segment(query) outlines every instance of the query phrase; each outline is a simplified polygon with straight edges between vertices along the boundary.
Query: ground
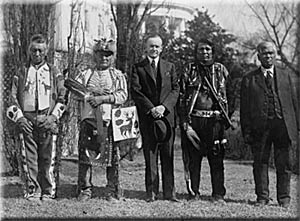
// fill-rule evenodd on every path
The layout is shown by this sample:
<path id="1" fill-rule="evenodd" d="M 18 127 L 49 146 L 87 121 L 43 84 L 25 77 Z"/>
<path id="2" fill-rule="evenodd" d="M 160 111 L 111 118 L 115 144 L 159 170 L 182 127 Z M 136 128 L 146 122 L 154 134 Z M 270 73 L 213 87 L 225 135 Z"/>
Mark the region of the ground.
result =
<path id="1" fill-rule="evenodd" d="M 106 182 L 104 170 L 100 168 L 96 168 L 93 172 L 94 178 L 93 182 L 95 186 L 92 199 L 84 203 L 76 201 L 77 166 L 76 162 L 68 160 L 62 160 L 58 197 L 57 201 L 41 203 L 29 202 L 22 198 L 22 190 L 20 181 L 18 177 L 8 176 L 1 176 L 1 182 L 2 190 L 1 199 L 2 205 L 1 218 L 9 218 L 13 220 L 17 218 L 52 218 L 57 219 L 62 218 L 66 219 L 75 218 L 116 218 L 123 219 L 142 218 L 146 219 L 159 218 L 177 218 L 181 219 L 200 218 L 217 218 L 222 219 L 226 218 L 249 219 L 259 218 L 278 219 L 295 219 L 299 217 L 297 211 L 297 203 L 299 200 L 299 196 L 297 192 L 297 186 L 298 176 L 293 176 L 291 184 L 291 194 L 292 198 L 290 208 L 286 209 L 278 207 L 276 200 L 275 172 L 270 169 L 270 195 L 272 199 L 271 204 L 262 208 L 256 207 L 253 204 L 256 198 L 254 192 L 254 185 L 251 162 L 225 161 L 225 184 L 227 191 L 225 199 L 226 205 L 216 204 L 211 201 L 211 189 L 209 168 L 206 157 L 203 162 L 201 176 L 201 199 L 195 202 L 189 201 L 185 185 L 183 171 L 183 167 L 180 148 L 175 151 L 175 180 L 177 197 L 182 201 L 177 203 L 162 200 L 162 195 L 158 201 L 148 203 L 145 201 L 144 170 L 144 160 L 142 152 L 139 152 L 134 161 L 122 160 L 120 174 L 124 191 L 124 199 L 116 202 L 109 202 L 104 199 Z"/>

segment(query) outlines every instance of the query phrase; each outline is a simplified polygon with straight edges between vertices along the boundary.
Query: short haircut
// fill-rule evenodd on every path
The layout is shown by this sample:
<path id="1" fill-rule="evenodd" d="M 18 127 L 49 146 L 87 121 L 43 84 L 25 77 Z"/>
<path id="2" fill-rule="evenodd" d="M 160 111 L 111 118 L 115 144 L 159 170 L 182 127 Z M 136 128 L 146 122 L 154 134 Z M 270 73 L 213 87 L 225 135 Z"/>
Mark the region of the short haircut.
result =
<path id="1" fill-rule="evenodd" d="M 47 41 L 45 37 L 41 34 L 36 34 L 32 36 L 30 40 L 30 42 L 40 43 L 44 43 L 47 44 Z"/>
<path id="2" fill-rule="evenodd" d="M 275 52 L 277 52 L 277 50 L 275 44 L 269 41 L 265 41 L 261 42 L 258 44 L 256 49 L 259 54 L 261 52 L 263 48 L 270 47 L 272 47 Z"/>
<path id="3" fill-rule="evenodd" d="M 149 39 L 152 38 L 160 38 L 163 43 L 163 40 L 161 36 L 157 33 L 153 33 L 148 35 L 147 35 L 144 40 L 145 45 Z"/>

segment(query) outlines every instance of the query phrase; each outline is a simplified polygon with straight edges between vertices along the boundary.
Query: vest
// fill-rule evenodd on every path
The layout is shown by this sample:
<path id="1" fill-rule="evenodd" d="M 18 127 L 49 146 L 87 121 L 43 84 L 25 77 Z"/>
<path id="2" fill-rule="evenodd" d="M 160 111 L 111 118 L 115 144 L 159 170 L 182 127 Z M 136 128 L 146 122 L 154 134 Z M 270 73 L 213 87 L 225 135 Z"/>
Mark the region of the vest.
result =
<path id="1" fill-rule="evenodd" d="M 276 117 L 280 119 L 282 118 L 282 111 L 279 99 L 277 92 L 277 88 L 274 81 L 276 76 L 274 75 L 273 79 L 272 80 L 272 85 L 265 84 L 267 89 L 267 94 L 268 112 L 268 119 L 273 119 Z"/>

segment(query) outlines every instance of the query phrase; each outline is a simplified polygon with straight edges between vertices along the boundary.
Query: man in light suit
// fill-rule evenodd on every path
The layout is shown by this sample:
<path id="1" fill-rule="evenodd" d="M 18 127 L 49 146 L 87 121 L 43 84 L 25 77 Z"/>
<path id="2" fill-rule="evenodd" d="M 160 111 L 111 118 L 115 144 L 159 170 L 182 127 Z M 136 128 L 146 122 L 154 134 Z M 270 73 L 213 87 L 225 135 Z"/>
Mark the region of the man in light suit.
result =
<path id="1" fill-rule="evenodd" d="M 160 153 L 162 172 L 163 194 L 164 199 L 177 202 L 174 184 L 174 178 L 173 151 L 175 124 L 175 106 L 178 98 L 179 92 L 178 78 L 175 72 L 175 65 L 160 58 L 160 54 L 162 51 L 162 38 L 157 35 L 153 35 L 146 38 L 145 44 L 146 58 L 139 63 L 135 64 L 132 71 L 131 88 L 132 97 L 137 107 L 140 122 L 140 126 L 143 144 L 143 149 L 146 166 L 145 174 L 146 178 L 145 182 L 147 197 L 146 201 L 151 202 L 157 199 L 159 189 L 158 154 Z"/>
<path id="2" fill-rule="evenodd" d="M 291 78 L 291 72 L 287 67 L 283 67 L 275 63 L 276 55 L 276 49 L 273 43 L 269 42 L 262 42 L 257 46 L 258 58 L 261 63 L 260 67 L 244 76 L 241 85 L 241 99 L 240 114 L 241 126 L 245 142 L 251 146 L 254 158 L 253 169 L 255 185 L 255 192 L 257 196 L 256 206 L 263 206 L 269 203 L 269 189 L 268 168 L 271 146 L 274 145 L 274 156 L 277 179 L 277 200 L 280 206 L 287 208 L 290 202 L 290 182 L 291 172 L 290 149 L 292 145 L 297 145 L 297 139 L 299 128 L 298 113 L 298 105 L 297 94 L 292 85 Z"/>

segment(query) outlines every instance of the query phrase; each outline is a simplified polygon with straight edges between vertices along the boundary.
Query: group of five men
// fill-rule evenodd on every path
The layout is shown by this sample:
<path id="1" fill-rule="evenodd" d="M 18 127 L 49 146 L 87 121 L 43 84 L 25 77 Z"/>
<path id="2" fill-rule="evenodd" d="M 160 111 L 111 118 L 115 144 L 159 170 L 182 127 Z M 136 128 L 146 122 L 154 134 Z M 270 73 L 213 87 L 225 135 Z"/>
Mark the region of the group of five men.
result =
<path id="1" fill-rule="evenodd" d="M 145 163 L 146 202 L 158 200 L 159 188 L 158 155 L 160 155 L 162 177 L 163 199 L 177 202 L 174 180 L 174 145 L 176 121 L 179 121 L 186 184 L 190 199 L 196 200 L 200 199 L 200 181 L 201 161 L 206 155 L 210 168 L 213 201 L 225 203 L 224 198 L 226 191 L 224 184 L 224 156 L 226 141 L 224 131 L 229 127 L 226 118 L 227 110 L 226 81 L 229 75 L 225 66 L 214 60 L 214 44 L 206 39 L 202 39 L 195 44 L 194 60 L 178 78 L 173 64 L 160 58 L 163 43 L 160 35 L 151 35 L 145 39 L 145 58 L 133 66 L 130 80 L 131 84 L 130 91 L 137 109 Z M 277 177 L 277 197 L 279 205 L 288 207 L 290 200 L 290 183 L 291 169 L 289 155 L 290 145 L 297 141 L 298 124 L 297 99 L 292 89 L 289 70 L 275 66 L 276 49 L 271 42 L 263 42 L 257 46 L 258 57 L 262 64 L 259 68 L 243 77 L 241 89 L 241 124 L 245 142 L 251 145 L 254 158 L 254 169 L 255 191 L 257 198 L 257 205 L 266 205 L 269 201 L 268 178 L 268 168 L 271 144 L 274 144 L 275 162 Z M 59 121 L 65 110 L 65 97 L 64 76 L 53 66 L 46 61 L 47 47 L 46 39 L 40 35 L 34 35 L 29 46 L 30 65 L 20 69 L 13 79 L 10 99 L 11 103 L 7 111 L 7 116 L 19 126 L 19 139 L 21 146 L 22 164 L 21 168 L 25 187 L 25 198 L 29 200 L 53 200 L 56 196 L 55 144 Z M 124 104 L 128 98 L 128 92 L 126 75 L 114 67 L 116 52 L 115 42 L 102 39 L 93 46 L 93 65 L 79 75 L 76 80 L 82 84 L 88 92 L 86 95 L 75 97 L 80 103 L 79 165 L 78 174 L 78 199 L 84 201 L 92 197 L 92 159 L 98 159 L 101 164 L 106 166 L 108 200 L 119 199 L 122 195 L 119 177 L 120 144 L 114 141 L 112 123 L 112 109 Z M 269 71 L 272 76 L 269 82 L 264 80 L 269 79 Z"/>

